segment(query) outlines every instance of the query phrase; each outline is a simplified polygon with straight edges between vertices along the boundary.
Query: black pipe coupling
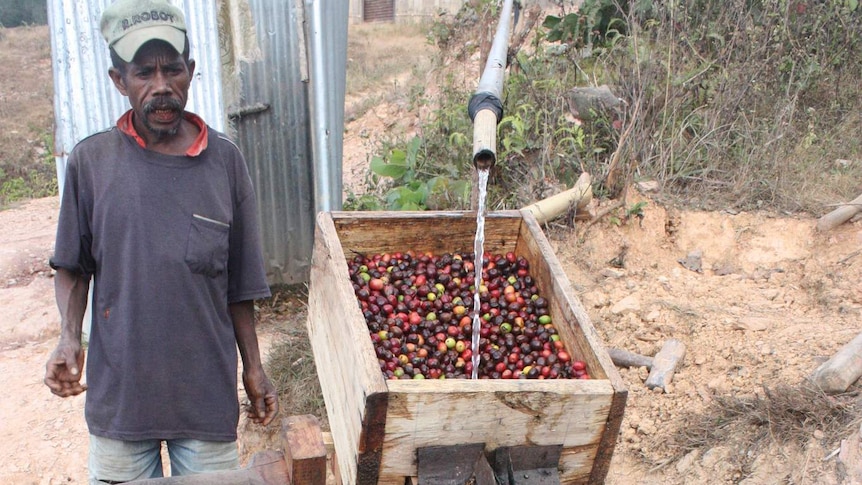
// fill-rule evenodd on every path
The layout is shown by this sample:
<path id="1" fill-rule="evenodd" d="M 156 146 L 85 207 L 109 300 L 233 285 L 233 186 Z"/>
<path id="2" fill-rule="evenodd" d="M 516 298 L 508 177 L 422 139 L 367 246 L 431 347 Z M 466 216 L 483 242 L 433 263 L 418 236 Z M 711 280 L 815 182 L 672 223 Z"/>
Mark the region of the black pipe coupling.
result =
<path id="1" fill-rule="evenodd" d="M 475 121 L 475 117 L 478 112 L 485 109 L 489 109 L 495 113 L 498 125 L 503 118 L 503 108 L 502 101 L 495 95 L 489 92 L 476 92 L 470 99 L 468 105 L 468 113 L 472 121 Z"/>

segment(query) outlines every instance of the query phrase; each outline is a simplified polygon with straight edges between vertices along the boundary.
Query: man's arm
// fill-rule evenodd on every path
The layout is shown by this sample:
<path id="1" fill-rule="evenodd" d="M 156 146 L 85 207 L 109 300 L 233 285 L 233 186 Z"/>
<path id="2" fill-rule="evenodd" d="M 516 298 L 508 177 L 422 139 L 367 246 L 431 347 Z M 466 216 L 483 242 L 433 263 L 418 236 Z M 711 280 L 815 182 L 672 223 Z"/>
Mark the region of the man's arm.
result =
<path id="1" fill-rule="evenodd" d="M 83 320 L 87 304 L 89 285 L 89 277 L 63 268 L 58 268 L 55 277 L 55 295 L 61 318 L 61 331 L 59 343 L 51 355 L 46 365 L 46 372 L 44 381 L 54 394 L 63 397 L 67 397 L 80 394 L 86 390 L 86 385 L 80 383 L 85 355 L 82 345 L 82 332 Z"/>
<path id="2" fill-rule="evenodd" d="M 265 426 L 271 422 L 278 412 L 278 402 L 276 390 L 265 374 L 262 364 L 254 322 L 254 308 L 253 301 L 249 300 L 228 305 L 234 328 L 235 336 L 242 360 L 243 366 L 243 382 L 248 397 L 251 403 L 251 407 L 248 411 L 248 417 L 254 422 Z"/>

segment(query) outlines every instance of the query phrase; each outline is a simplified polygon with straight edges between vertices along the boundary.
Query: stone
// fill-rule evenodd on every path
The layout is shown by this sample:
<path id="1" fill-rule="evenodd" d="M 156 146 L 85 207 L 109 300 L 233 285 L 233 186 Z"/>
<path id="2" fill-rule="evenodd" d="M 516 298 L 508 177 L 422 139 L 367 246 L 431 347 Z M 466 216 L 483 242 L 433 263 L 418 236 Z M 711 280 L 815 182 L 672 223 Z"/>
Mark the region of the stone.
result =
<path id="1" fill-rule="evenodd" d="M 611 308 L 611 312 L 616 315 L 631 312 L 638 312 L 641 308 L 639 299 L 634 295 L 630 295 L 615 303 Z"/>

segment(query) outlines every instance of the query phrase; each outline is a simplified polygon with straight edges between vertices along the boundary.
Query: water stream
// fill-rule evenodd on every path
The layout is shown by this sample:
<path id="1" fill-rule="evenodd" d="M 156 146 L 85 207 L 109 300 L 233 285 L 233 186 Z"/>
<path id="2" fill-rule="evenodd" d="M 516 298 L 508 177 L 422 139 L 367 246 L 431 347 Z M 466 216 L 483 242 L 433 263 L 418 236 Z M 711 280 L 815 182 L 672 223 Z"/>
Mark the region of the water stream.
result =
<path id="1" fill-rule="evenodd" d="M 477 169 L 478 177 L 477 228 L 474 243 L 474 253 L 475 289 L 473 303 L 473 314 L 471 348 L 472 352 L 472 378 L 477 380 L 480 360 L 480 351 L 479 347 L 481 324 L 481 315 L 480 288 L 483 282 L 482 278 L 484 251 L 485 203 L 489 173 L 489 169 Z"/>

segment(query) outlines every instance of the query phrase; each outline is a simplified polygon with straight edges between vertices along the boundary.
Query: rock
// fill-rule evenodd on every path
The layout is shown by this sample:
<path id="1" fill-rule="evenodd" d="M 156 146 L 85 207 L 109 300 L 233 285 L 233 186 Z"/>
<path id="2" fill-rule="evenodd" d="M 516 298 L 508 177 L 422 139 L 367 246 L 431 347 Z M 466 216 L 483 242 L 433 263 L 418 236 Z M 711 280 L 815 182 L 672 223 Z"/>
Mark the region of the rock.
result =
<path id="1" fill-rule="evenodd" d="M 650 312 L 643 318 L 644 321 L 652 323 L 659 319 L 659 318 L 661 314 L 659 310 L 654 310 Z"/>
<path id="2" fill-rule="evenodd" d="M 695 449 L 686 454 L 684 457 L 677 462 L 676 467 L 677 472 L 681 474 L 685 474 L 692 466 L 699 456 L 699 450 Z"/>
<path id="3" fill-rule="evenodd" d="M 649 374 L 649 369 L 646 368 L 648 367 L 641 367 L 637 369 L 637 371 L 638 377 L 643 381 L 644 381 L 648 378 Z"/>
<path id="4" fill-rule="evenodd" d="M 660 183 L 658 181 L 654 181 L 643 181 L 636 183 L 636 186 L 640 192 L 653 192 L 657 191 L 660 187 Z"/>
<path id="5" fill-rule="evenodd" d="M 621 278 L 625 275 L 625 271 L 613 268 L 605 268 L 600 271 L 600 275 L 606 278 L 612 278 L 617 279 Z"/>
<path id="6" fill-rule="evenodd" d="M 596 308 L 600 308 L 609 305 L 610 301 L 609 296 L 605 293 L 599 290 L 595 290 L 582 294 L 581 297 L 586 305 Z"/>
<path id="7" fill-rule="evenodd" d="M 703 456 L 701 463 L 705 469 L 713 469 L 720 462 L 726 461 L 730 453 L 727 447 L 717 446 L 706 451 Z"/>
<path id="8" fill-rule="evenodd" d="M 645 420 L 638 424 L 637 429 L 639 433 L 649 436 L 655 434 L 657 430 L 656 426 L 650 421 Z"/>
<path id="9" fill-rule="evenodd" d="M 744 317 L 739 320 L 732 323 L 732 327 L 736 330 L 753 331 L 761 331 L 766 330 L 769 326 L 770 320 L 765 318 L 755 317 Z"/>
<path id="10" fill-rule="evenodd" d="M 677 261 L 685 268 L 698 273 L 702 273 L 702 251 L 698 249 L 691 252 L 684 258 Z"/>
<path id="11" fill-rule="evenodd" d="M 638 312 L 641 308 L 639 299 L 634 295 L 629 295 L 616 303 L 612 306 L 611 311 L 613 314 L 618 315 L 629 312 Z"/>
<path id="12" fill-rule="evenodd" d="M 730 384 L 725 376 L 719 375 L 710 380 L 707 384 L 707 388 L 713 391 L 717 394 L 721 394 L 725 392 L 730 388 Z"/>
<path id="13" fill-rule="evenodd" d="M 607 116 L 617 111 L 623 104 L 623 100 L 615 95 L 606 84 L 598 87 L 577 87 L 570 90 L 566 97 L 567 104 L 570 112 L 581 119 L 587 120 L 592 119 L 598 116 Z"/>

